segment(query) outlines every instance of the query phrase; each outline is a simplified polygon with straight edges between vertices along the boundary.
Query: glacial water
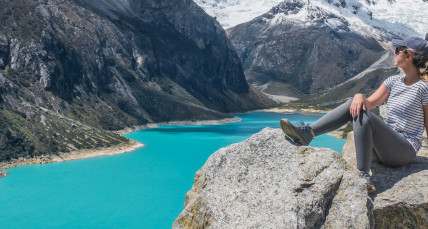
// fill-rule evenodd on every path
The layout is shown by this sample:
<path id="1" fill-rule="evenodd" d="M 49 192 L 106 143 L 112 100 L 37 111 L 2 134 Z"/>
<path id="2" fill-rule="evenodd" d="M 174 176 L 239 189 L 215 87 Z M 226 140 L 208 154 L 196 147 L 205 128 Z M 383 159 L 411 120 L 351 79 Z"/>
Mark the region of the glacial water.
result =
<path id="1" fill-rule="evenodd" d="M 286 117 L 294 122 L 304 121 L 309 124 L 321 116 L 305 116 L 298 114 L 283 115 L 278 113 L 256 112 L 237 116 L 244 121 L 231 124 L 195 126 L 165 126 L 124 135 L 147 145 L 133 152 L 119 155 L 40 165 L 32 165 L 8 169 L 9 175 L 0 180 L 0 228 L 171 228 L 172 223 L 182 210 L 186 193 L 191 189 L 195 172 L 202 167 L 209 156 L 218 149 L 243 140 L 266 127 L 279 128 L 279 119 Z M 310 146 L 327 147 L 339 152 L 346 141 L 327 135 L 318 136 Z"/>

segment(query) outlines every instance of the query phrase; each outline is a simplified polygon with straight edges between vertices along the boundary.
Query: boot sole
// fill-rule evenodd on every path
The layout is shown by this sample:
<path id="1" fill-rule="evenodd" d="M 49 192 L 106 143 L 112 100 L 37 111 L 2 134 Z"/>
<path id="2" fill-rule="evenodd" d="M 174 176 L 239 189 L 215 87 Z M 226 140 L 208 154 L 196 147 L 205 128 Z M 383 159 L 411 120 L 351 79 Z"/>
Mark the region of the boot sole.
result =
<path id="1" fill-rule="evenodd" d="M 292 125 L 289 120 L 285 119 L 281 119 L 283 120 L 280 120 L 280 124 L 283 132 L 290 137 L 296 142 L 302 145 L 307 146 L 308 144 L 302 137 L 295 132 L 291 125 Z"/>

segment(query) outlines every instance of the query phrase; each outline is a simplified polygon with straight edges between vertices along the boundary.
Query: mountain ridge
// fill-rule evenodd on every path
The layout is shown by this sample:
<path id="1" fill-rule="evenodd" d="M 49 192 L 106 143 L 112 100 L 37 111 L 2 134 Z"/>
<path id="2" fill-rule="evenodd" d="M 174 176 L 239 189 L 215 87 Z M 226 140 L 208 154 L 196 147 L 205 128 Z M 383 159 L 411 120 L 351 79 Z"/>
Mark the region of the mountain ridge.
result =
<path id="1" fill-rule="evenodd" d="M 291 0 L 282 2 L 266 13 L 246 23 L 238 25 L 228 30 L 228 34 L 241 58 L 249 82 L 259 86 L 268 83 L 285 83 L 290 84 L 305 94 L 317 93 L 347 80 L 369 67 L 386 52 L 376 39 L 372 37 L 365 37 L 354 32 L 348 19 L 312 4 L 304 3 L 297 0 Z"/>
<path id="2" fill-rule="evenodd" d="M 6 160 L 19 155 L 35 156 L 47 153 L 64 152 L 76 149 L 115 145 L 127 140 L 108 131 L 162 121 L 203 120 L 230 118 L 230 113 L 262 108 L 275 104 L 246 83 L 240 61 L 221 27 L 192 1 L 182 0 L 179 5 L 166 1 L 132 1 L 40 0 L 36 1 L 24 0 L 11 1 L 0 0 L 0 18 L 5 22 L 0 28 L 0 90 L 1 122 L 9 124 L 0 133 L 6 139 L 14 139 L 9 143 L 0 141 L 0 148 L 5 146 L 4 156 L 0 160 Z M 21 154 L 11 148 L 17 141 L 24 145 Z M 99 135 L 116 139 L 109 142 L 97 141 Z M 85 132 L 85 126 L 90 126 L 90 133 L 76 137 L 76 133 Z M 74 121 L 83 124 L 71 126 Z"/>
<path id="3" fill-rule="evenodd" d="M 404 37 L 409 36 L 424 36 L 428 29 L 428 25 L 424 22 L 428 21 L 428 15 L 421 10 L 428 5 L 428 0 L 413 0 L 405 1 L 383 0 L 310 0 L 306 1 L 311 4 L 336 13 L 345 14 L 349 18 L 354 17 L 353 21 L 360 26 L 366 26 L 373 27 L 364 33 L 371 32 L 379 33 L 379 29 L 394 36 Z M 245 23 L 269 11 L 280 3 L 288 1 L 280 0 L 248 1 L 235 0 L 195 0 L 195 2 L 203 8 L 210 15 L 216 17 L 219 22 L 227 29 L 242 23 Z M 242 18 L 242 20 L 234 19 L 236 18 Z"/>

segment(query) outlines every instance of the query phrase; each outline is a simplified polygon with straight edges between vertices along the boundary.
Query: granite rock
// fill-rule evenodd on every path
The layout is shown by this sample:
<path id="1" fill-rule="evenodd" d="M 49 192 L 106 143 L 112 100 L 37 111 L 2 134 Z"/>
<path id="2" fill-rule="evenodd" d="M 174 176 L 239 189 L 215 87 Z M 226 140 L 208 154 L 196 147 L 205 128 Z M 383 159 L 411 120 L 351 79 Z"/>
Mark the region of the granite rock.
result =
<path id="1" fill-rule="evenodd" d="M 284 139 L 283 133 L 278 129 L 266 128 L 245 141 L 220 149 L 209 158 L 204 166 L 196 174 L 193 188 L 187 193 L 184 209 L 173 224 L 173 228 L 346 228 L 369 228 L 373 226 L 372 203 L 367 194 L 363 180 L 338 154 L 330 149 L 298 146 Z"/>
<path id="2" fill-rule="evenodd" d="M 1 178 L 7 175 L 7 172 L 1 169 L 0 170 L 0 178 Z"/>
<path id="3" fill-rule="evenodd" d="M 376 162 L 372 162 L 372 182 L 376 188 L 376 192 L 373 197 L 374 205 L 373 213 L 375 218 L 375 228 L 428 228 L 428 148 L 426 144 L 426 139 L 424 139 L 424 143 L 416 158 L 409 164 L 405 166 L 394 168 L 388 167 Z M 356 165 L 355 149 L 353 136 L 353 132 L 350 132 L 342 153 L 343 158 L 351 165 L 355 167 Z"/>

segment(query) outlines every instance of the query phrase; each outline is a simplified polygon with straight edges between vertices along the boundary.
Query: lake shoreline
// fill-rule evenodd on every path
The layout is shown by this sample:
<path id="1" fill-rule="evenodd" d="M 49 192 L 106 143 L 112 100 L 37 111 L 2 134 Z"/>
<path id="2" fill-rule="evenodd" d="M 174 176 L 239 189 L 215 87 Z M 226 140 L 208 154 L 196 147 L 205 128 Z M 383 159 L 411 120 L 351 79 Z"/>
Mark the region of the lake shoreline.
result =
<path id="1" fill-rule="evenodd" d="M 141 130 L 150 129 L 162 126 L 181 125 L 215 125 L 232 123 L 236 122 L 240 122 L 243 120 L 242 119 L 235 117 L 231 118 L 228 118 L 216 120 L 197 120 L 191 121 L 193 120 L 179 121 L 164 122 L 156 123 L 150 123 L 143 125 L 126 128 L 122 130 L 114 132 L 118 134 L 121 135 L 132 133 L 132 132 Z"/>
<path id="2" fill-rule="evenodd" d="M 34 164 L 42 164 L 67 161 L 85 159 L 94 157 L 115 155 L 134 151 L 139 148 L 144 147 L 142 143 L 129 139 L 129 141 L 115 146 L 102 148 L 80 150 L 67 153 L 59 153 L 59 155 L 44 155 L 31 158 L 20 158 L 5 162 L 0 162 L 0 178 L 7 175 L 5 169 Z M 176 121 L 155 123 L 151 123 L 139 126 L 131 127 L 115 132 L 120 135 L 128 134 L 136 131 L 154 128 L 161 126 L 178 125 L 215 125 L 241 122 L 243 120 L 237 117 L 229 118 L 215 120 L 196 120 Z M 312 116 L 313 115 L 321 115 L 320 113 L 326 111 L 322 111 L 313 109 L 297 109 L 299 110 L 284 108 L 271 108 L 269 109 L 255 110 L 244 113 L 259 112 L 274 112 L 284 114 L 299 114 Z"/>
<path id="3" fill-rule="evenodd" d="M 35 164 L 43 164 L 76 160 L 84 159 L 103 156 L 108 156 L 126 153 L 134 151 L 139 148 L 146 146 L 139 142 L 129 139 L 129 141 L 115 146 L 92 149 L 85 149 L 64 153 L 60 153 L 57 155 L 44 155 L 31 158 L 20 158 L 5 162 L 0 162 L 0 178 L 5 177 L 8 173 L 4 170 L 16 167 Z M 150 123 L 145 125 L 137 126 L 130 128 L 126 128 L 122 130 L 114 132 L 120 135 L 131 133 L 135 131 L 154 128 L 161 126 L 172 125 L 213 125 L 224 124 L 243 121 L 241 118 L 234 117 L 230 118 L 215 120 L 198 120 L 178 121 L 154 123 Z"/>
<path id="4" fill-rule="evenodd" d="M 74 151 L 66 153 L 60 153 L 57 155 L 44 155 L 31 158 L 23 158 L 13 159 L 7 162 L 0 162 L 0 178 L 5 176 L 9 173 L 3 170 L 16 167 L 35 164 L 43 164 L 75 160 L 86 159 L 95 157 L 116 155 L 130 152 L 134 151 L 139 148 L 144 147 L 142 143 L 129 139 L 129 141 L 121 144 L 110 147 L 106 147 L 93 149 L 87 149 Z"/>
<path id="5" fill-rule="evenodd" d="M 322 110 L 310 108 L 295 109 L 287 108 L 268 108 L 270 109 L 265 109 L 259 110 L 257 111 L 270 112 L 274 112 L 284 114 L 294 114 L 311 115 L 318 115 L 323 114 L 329 111 L 330 110 Z"/>

